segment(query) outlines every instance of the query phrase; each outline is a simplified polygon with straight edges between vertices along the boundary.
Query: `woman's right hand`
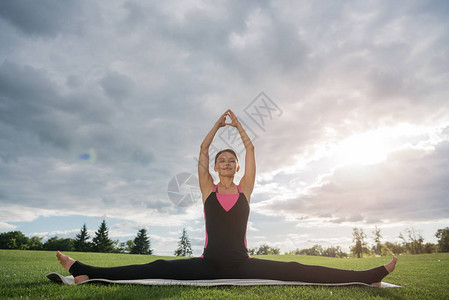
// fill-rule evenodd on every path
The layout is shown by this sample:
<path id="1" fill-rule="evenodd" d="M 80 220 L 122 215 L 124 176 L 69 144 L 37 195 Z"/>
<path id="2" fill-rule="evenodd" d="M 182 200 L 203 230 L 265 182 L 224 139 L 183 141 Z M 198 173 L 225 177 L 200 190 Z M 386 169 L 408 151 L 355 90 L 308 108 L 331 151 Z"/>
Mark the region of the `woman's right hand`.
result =
<path id="1" fill-rule="evenodd" d="M 229 123 L 226 123 L 226 119 L 228 115 L 230 118 L 230 111 L 229 109 L 224 113 L 222 114 L 216 123 L 216 125 L 220 128 L 225 126 Z"/>

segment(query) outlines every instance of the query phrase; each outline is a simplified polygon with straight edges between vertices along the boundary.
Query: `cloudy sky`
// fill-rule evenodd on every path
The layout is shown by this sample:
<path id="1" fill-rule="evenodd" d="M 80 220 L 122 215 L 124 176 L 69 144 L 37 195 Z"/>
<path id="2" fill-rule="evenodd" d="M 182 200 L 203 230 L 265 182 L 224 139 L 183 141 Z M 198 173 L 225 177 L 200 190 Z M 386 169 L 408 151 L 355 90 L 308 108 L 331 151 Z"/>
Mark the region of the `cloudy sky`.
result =
<path id="1" fill-rule="evenodd" d="M 349 251 L 353 227 L 362 227 L 369 236 L 377 224 L 385 240 L 393 241 L 407 228 L 413 228 L 422 234 L 426 242 L 436 242 L 436 229 L 449 226 L 449 161 L 449 3 L 445 1 L 161 1 L 0 1 L 0 231 L 20 230 L 28 236 L 73 237 L 85 222 L 92 234 L 104 218 L 110 228 L 110 237 L 121 242 L 134 238 L 139 228 L 148 228 L 155 254 L 172 255 L 183 228 L 187 229 L 196 255 L 201 255 L 205 235 L 202 206 L 195 181 L 200 144 L 220 115 L 230 107 L 248 131 L 256 148 L 257 178 L 252 200 L 248 232 L 248 246 L 252 248 L 264 243 L 281 248 L 282 252 L 319 244 L 324 246 L 339 245 Z M 230 126 L 219 130 L 211 148 L 211 157 L 217 149 L 233 147 L 244 157 L 239 140 Z M 173 193 L 186 177 L 191 179 Z"/>

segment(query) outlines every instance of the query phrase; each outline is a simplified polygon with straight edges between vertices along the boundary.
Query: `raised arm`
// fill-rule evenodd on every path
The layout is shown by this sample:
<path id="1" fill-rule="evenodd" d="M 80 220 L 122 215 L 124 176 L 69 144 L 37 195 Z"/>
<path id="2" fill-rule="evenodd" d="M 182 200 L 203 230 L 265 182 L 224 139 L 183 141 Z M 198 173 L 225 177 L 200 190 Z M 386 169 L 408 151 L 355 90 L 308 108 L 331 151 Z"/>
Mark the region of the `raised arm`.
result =
<path id="1" fill-rule="evenodd" d="M 202 193 L 203 203 L 204 203 L 208 196 L 214 185 L 213 179 L 209 171 L 209 148 L 211 144 L 218 129 L 226 125 L 225 121 L 227 116 L 229 116 L 229 110 L 224 113 L 219 118 L 207 135 L 201 145 L 198 163 L 198 175 L 201 193 Z"/>
<path id="2" fill-rule="evenodd" d="M 232 121 L 229 125 L 234 127 L 238 130 L 245 147 L 246 152 L 245 159 L 245 171 L 244 175 L 241 179 L 240 183 L 240 187 L 244 193 L 249 203 L 254 186 L 256 171 L 255 155 L 255 151 L 254 146 L 252 142 L 248 136 L 240 122 L 237 119 L 234 113 L 230 110 L 229 110 L 231 121 Z"/>

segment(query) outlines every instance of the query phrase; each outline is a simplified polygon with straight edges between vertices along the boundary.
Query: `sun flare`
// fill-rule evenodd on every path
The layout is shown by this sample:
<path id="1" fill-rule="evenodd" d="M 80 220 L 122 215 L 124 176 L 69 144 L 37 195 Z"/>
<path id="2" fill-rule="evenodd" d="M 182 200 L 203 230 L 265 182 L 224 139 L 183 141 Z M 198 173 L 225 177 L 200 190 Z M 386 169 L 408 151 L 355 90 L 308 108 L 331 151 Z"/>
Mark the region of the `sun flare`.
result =
<path id="1" fill-rule="evenodd" d="M 393 151 L 387 144 L 381 134 L 371 133 L 367 133 L 359 135 L 352 136 L 340 142 L 336 147 L 335 155 L 339 162 L 347 164 L 374 164 L 385 160 L 389 152 Z"/>

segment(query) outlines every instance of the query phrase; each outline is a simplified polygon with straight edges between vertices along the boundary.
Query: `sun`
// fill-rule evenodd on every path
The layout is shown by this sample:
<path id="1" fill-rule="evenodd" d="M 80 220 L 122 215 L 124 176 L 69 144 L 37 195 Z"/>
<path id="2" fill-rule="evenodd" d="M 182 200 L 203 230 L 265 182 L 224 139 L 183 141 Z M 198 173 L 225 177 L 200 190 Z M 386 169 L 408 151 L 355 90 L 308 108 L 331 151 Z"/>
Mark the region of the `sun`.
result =
<path id="1" fill-rule="evenodd" d="M 401 123 L 393 126 L 381 127 L 367 131 L 342 137 L 342 133 L 331 127 L 324 128 L 324 138 L 316 144 L 311 145 L 311 150 L 305 154 L 297 155 L 297 163 L 288 168 L 289 172 L 295 172 L 298 168 L 303 169 L 308 164 L 312 162 L 318 167 L 321 168 L 357 165 L 368 165 L 377 164 L 387 160 L 393 154 L 403 150 L 412 148 L 415 149 L 432 150 L 435 144 L 447 139 L 446 135 L 444 131 L 447 125 L 435 128 L 405 123 Z"/>
<path id="2" fill-rule="evenodd" d="M 327 152 L 326 156 L 339 165 L 358 164 L 365 165 L 372 164 L 376 164 L 386 160 L 390 154 L 399 150 L 412 147 L 423 149 L 433 149 L 433 145 L 445 139 L 444 134 L 444 129 L 447 125 L 436 128 L 416 125 L 405 123 L 387 127 L 382 127 L 372 130 L 352 135 L 335 142 L 335 132 L 331 129 L 326 129 L 329 137 L 334 138 L 332 144 L 327 146 Z"/>
<path id="3" fill-rule="evenodd" d="M 390 152 L 393 150 L 388 145 L 384 136 L 378 132 L 369 132 L 348 137 L 336 145 L 335 152 L 335 157 L 338 162 L 345 164 L 374 164 L 385 160 Z"/>

